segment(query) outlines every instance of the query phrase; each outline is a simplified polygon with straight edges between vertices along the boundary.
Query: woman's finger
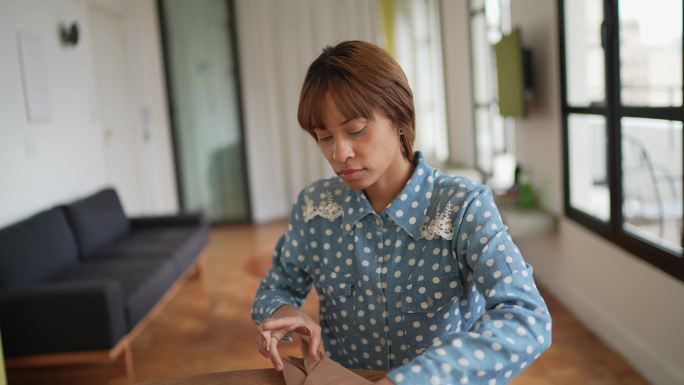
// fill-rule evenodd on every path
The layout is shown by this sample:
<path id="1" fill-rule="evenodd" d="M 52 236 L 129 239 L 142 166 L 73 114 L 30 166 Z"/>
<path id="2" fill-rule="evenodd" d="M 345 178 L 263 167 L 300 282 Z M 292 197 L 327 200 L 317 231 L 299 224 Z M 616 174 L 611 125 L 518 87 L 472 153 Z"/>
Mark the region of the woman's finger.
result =
<path id="1" fill-rule="evenodd" d="M 274 366 L 274 367 L 277 371 L 281 371 L 283 368 L 283 364 L 280 356 L 278 350 L 277 346 L 278 340 L 274 338 L 271 344 L 269 352 L 270 356 L 270 358 Z"/>
<path id="2" fill-rule="evenodd" d="M 297 331 L 297 326 L 295 325 L 291 325 L 282 328 L 270 331 L 271 336 L 275 337 L 278 341 L 285 340 L 283 341 L 289 342 L 293 340 L 290 338 L 284 338 L 293 331 Z"/>
<path id="3" fill-rule="evenodd" d="M 269 350 L 272 332 L 273 331 L 260 329 L 260 334 L 263 339 L 262 342 L 265 348 L 265 350 Z"/>
<path id="4" fill-rule="evenodd" d="M 258 343 L 258 351 L 263 357 L 268 358 L 269 358 L 269 352 L 266 350 L 265 345 L 261 339 Z"/>
<path id="5" fill-rule="evenodd" d="M 259 353 L 263 355 L 265 358 L 269 358 L 270 355 L 268 351 L 270 347 L 269 345 L 270 337 L 270 332 L 269 335 L 265 336 L 264 334 L 260 334 L 258 338 L 258 349 Z"/>
<path id="6" fill-rule="evenodd" d="M 321 341 L 320 331 L 317 329 L 313 329 L 315 330 L 310 330 L 311 334 L 309 344 L 309 348 L 310 352 L 309 353 L 314 359 L 318 359 L 318 354 L 319 348 Z"/>

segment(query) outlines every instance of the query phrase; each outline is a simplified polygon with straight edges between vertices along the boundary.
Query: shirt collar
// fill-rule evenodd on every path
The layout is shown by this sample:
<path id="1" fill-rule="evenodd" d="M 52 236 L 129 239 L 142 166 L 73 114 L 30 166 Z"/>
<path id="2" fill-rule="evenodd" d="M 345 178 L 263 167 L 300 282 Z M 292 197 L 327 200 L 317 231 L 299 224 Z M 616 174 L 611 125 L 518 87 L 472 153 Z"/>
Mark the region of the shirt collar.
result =
<path id="1" fill-rule="evenodd" d="M 349 189 L 347 195 L 344 200 L 343 207 L 343 230 L 347 232 L 351 231 L 358 221 L 367 215 L 371 214 L 374 210 L 362 190 L 353 190 Z"/>
<path id="2" fill-rule="evenodd" d="M 388 206 L 384 211 L 392 220 L 416 240 L 420 238 L 420 234 L 429 205 L 434 183 L 434 169 L 427 164 L 421 152 L 417 151 L 414 155 L 415 170 L 402 190 Z M 348 232 L 352 230 L 358 221 L 367 215 L 373 213 L 372 207 L 362 190 L 350 190 L 343 205 L 343 230 Z"/>

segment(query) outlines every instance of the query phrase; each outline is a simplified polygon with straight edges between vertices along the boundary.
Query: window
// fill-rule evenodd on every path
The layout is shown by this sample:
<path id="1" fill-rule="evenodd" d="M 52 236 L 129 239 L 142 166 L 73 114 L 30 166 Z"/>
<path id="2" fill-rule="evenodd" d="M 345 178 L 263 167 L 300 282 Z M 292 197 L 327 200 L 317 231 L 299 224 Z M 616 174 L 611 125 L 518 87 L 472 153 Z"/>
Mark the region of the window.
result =
<path id="1" fill-rule="evenodd" d="M 682 188 L 684 108 L 682 104 L 682 78 L 684 70 L 682 63 L 682 0 L 559 0 L 564 144 L 565 209 L 567 216 L 677 278 L 684 280 L 682 210 L 684 203 Z"/>
<path id="2" fill-rule="evenodd" d="M 514 123 L 513 119 L 502 117 L 499 113 L 497 94 L 497 78 L 496 65 L 493 46 L 500 40 L 503 34 L 510 33 L 510 8 L 508 0 L 470 0 L 470 27 L 471 51 L 473 74 L 473 97 L 475 108 L 474 114 L 476 147 L 476 166 L 488 179 L 487 183 L 492 185 L 495 181 L 491 179 L 494 173 L 495 166 L 499 160 L 513 158 L 515 153 L 514 130 Z M 504 190 L 512 186 L 497 186 L 497 189 Z"/>
<path id="3" fill-rule="evenodd" d="M 416 132 L 415 149 L 420 150 L 430 162 L 443 164 L 449 157 L 446 113 L 446 99 L 444 85 L 444 70 L 443 66 L 439 0 L 396 0 L 391 2 L 382 2 L 384 19 L 386 47 L 395 58 L 406 74 L 413 93 L 416 123 Z"/>

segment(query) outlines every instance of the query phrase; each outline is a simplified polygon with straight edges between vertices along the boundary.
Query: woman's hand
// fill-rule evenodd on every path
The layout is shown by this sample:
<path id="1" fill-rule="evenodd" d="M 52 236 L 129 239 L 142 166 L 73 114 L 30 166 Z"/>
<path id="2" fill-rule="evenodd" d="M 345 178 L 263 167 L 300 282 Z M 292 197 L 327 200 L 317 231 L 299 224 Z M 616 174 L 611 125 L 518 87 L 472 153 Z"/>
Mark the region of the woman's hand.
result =
<path id="1" fill-rule="evenodd" d="M 307 359 L 315 362 L 318 358 L 318 352 L 321 342 L 321 329 L 319 325 L 307 315 L 301 312 L 295 307 L 291 305 L 283 305 L 273 314 L 271 318 L 264 321 L 261 326 L 261 331 L 258 343 L 258 351 L 265 357 L 271 360 L 276 370 L 279 371 L 283 369 L 283 364 L 277 348 L 278 342 L 290 332 L 295 332 L 301 335 L 308 337 L 309 343 L 308 355 Z"/>

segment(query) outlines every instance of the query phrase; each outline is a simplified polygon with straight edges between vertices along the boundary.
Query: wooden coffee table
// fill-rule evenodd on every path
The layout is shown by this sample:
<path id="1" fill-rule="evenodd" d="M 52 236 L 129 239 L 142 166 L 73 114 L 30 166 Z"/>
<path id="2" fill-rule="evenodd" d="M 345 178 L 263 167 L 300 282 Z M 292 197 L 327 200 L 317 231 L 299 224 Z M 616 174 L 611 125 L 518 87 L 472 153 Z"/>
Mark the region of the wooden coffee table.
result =
<path id="1" fill-rule="evenodd" d="M 282 373 L 276 371 L 271 367 L 266 369 L 259 369 L 230 371 L 200 374 L 177 378 L 145 382 L 137 385 L 286 385 Z M 386 372 L 382 371 L 361 369 L 352 369 L 352 371 L 371 381 L 376 381 L 385 377 Z"/>

